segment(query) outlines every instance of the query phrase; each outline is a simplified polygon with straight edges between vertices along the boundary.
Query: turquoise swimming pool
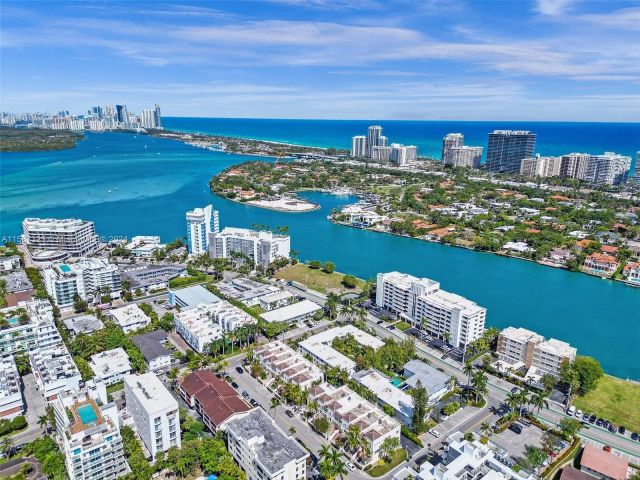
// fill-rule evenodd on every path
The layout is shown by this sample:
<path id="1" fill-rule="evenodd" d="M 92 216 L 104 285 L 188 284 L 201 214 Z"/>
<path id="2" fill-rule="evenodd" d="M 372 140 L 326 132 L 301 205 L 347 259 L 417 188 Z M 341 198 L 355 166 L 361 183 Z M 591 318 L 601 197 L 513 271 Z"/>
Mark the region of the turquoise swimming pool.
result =
<path id="1" fill-rule="evenodd" d="M 71 268 L 66 264 L 60 264 L 59 267 L 60 270 L 65 273 L 69 273 L 71 270 Z"/>
<path id="2" fill-rule="evenodd" d="M 399 387 L 403 382 L 403 380 L 399 378 L 394 378 L 390 381 L 395 387 Z"/>
<path id="3" fill-rule="evenodd" d="M 81 420 L 85 425 L 89 425 L 96 422 L 98 418 L 96 414 L 92 405 L 88 404 L 82 406 L 77 409 L 78 414 Z"/>

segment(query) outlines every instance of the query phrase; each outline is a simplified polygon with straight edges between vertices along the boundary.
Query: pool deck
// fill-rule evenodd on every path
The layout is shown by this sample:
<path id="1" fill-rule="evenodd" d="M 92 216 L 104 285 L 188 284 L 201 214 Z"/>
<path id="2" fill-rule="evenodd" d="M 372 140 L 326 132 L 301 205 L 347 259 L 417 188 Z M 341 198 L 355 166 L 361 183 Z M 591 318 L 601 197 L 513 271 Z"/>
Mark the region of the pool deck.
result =
<path id="1" fill-rule="evenodd" d="M 78 433 L 82 431 L 95 425 L 98 425 L 104 422 L 100 409 L 93 399 L 89 399 L 89 400 L 76 403 L 70 408 L 74 418 L 74 421 L 70 427 L 71 433 L 73 434 Z M 96 420 L 90 424 L 85 424 L 82 419 L 78 410 L 86 405 L 90 405 L 93 409 L 96 416 Z"/>

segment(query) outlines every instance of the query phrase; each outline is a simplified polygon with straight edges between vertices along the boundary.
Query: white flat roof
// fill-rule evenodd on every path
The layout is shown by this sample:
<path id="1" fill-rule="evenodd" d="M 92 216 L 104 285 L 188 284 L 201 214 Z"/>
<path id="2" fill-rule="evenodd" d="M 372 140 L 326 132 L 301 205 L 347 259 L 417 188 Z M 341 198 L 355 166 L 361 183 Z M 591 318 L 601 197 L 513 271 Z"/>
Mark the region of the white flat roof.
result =
<path id="1" fill-rule="evenodd" d="M 131 368 L 128 356 L 122 347 L 105 351 L 91 356 L 90 367 L 98 377 L 107 377 L 116 373 L 129 372 Z"/>
<path id="2" fill-rule="evenodd" d="M 321 309 L 322 307 L 314 302 L 306 299 L 296 303 L 260 314 L 262 319 L 269 323 L 278 322 L 284 322 L 294 320 L 298 318 L 315 312 Z"/>
<path id="3" fill-rule="evenodd" d="M 392 384 L 389 378 L 385 376 L 376 370 L 372 369 L 365 371 L 361 371 L 354 375 L 354 380 L 368 388 L 381 400 L 406 416 L 411 417 L 413 410 L 413 402 L 412 397 Z"/>
<path id="4" fill-rule="evenodd" d="M 153 372 L 149 372 L 141 375 L 128 375 L 124 378 L 124 382 L 130 387 L 133 393 L 138 399 L 147 412 L 154 412 L 173 408 L 178 409 L 178 404 L 176 400 Z"/>
<path id="5" fill-rule="evenodd" d="M 125 327 L 141 323 L 147 324 L 152 320 L 144 313 L 137 304 L 131 304 L 124 307 L 114 309 L 109 312 L 111 315 L 121 327 Z"/>

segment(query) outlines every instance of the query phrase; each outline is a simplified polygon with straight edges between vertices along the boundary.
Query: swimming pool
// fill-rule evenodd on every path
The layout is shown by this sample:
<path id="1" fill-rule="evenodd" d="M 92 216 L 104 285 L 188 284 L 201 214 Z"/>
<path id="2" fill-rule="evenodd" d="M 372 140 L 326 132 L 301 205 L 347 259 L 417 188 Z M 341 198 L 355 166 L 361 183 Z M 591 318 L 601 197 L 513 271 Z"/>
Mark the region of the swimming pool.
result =
<path id="1" fill-rule="evenodd" d="M 399 387 L 402 384 L 404 380 L 403 380 L 399 378 L 394 378 L 390 381 L 395 387 Z"/>
<path id="2" fill-rule="evenodd" d="M 68 273 L 72 270 L 71 269 L 67 264 L 61 264 L 60 263 L 59 268 L 63 273 Z"/>
<path id="3" fill-rule="evenodd" d="M 77 409 L 78 414 L 81 420 L 85 425 L 89 425 L 96 422 L 98 418 L 96 414 L 92 405 L 88 404 L 82 406 Z"/>

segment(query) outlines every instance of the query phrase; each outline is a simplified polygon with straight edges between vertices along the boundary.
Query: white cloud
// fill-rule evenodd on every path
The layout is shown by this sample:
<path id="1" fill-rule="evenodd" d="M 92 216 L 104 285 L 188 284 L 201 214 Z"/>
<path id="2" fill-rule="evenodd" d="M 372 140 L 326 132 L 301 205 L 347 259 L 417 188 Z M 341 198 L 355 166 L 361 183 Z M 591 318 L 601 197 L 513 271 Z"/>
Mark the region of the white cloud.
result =
<path id="1" fill-rule="evenodd" d="M 560 15 L 566 12 L 572 5 L 576 3 L 576 0 L 538 0 L 537 5 L 537 11 L 544 15 L 555 16 Z"/>

